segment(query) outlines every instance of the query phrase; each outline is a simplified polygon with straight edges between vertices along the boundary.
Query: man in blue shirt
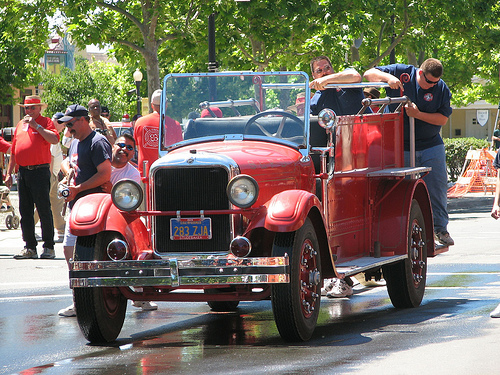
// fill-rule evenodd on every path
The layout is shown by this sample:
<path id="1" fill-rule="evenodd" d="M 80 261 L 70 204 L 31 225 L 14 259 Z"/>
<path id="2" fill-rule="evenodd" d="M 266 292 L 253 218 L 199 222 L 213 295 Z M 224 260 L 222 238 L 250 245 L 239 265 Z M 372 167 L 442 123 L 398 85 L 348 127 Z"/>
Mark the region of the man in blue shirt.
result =
<path id="1" fill-rule="evenodd" d="M 311 60 L 310 64 L 313 80 L 309 85 L 312 90 L 318 90 L 311 99 L 310 106 L 312 115 L 317 115 L 322 109 L 327 108 L 331 109 L 338 115 L 355 115 L 362 107 L 361 101 L 365 98 L 361 88 L 349 89 L 324 88 L 329 84 L 338 84 L 357 83 L 361 82 L 362 76 L 354 69 L 347 69 L 339 73 L 335 73 L 329 58 L 325 56 L 319 56 Z"/>
<path id="2" fill-rule="evenodd" d="M 430 196 L 434 219 L 434 226 L 435 238 L 443 245 L 449 246 L 455 244 L 447 230 L 448 219 L 447 204 L 447 179 L 446 158 L 444 144 L 440 134 L 441 129 L 446 123 L 452 112 L 450 104 L 451 94 L 449 89 L 442 79 L 443 67 L 439 60 L 431 58 L 424 61 L 419 69 L 411 65 L 395 64 L 370 69 L 363 75 L 367 80 L 373 82 L 387 82 L 390 88 L 386 88 L 387 97 L 406 95 L 413 101 L 405 106 L 404 129 L 405 164 L 409 165 L 410 136 L 409 131 L 409 116 L 415 117 L 415 134 L 416 166 L 432 167 L 432 171 L 424 177 Z"/>

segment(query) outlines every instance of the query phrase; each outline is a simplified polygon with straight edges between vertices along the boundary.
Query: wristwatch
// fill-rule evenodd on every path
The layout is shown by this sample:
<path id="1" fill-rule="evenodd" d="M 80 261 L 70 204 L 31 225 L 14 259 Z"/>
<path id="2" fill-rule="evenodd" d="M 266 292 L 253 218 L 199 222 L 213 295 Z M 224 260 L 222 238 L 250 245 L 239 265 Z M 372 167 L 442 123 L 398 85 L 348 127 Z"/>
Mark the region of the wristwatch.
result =
<path id="1" fill-rule="evenodd" d="M 37 124 L 36 130 L 40 130 L 38 129 L 43 128 L 43 126 L 39 124 Z"/>

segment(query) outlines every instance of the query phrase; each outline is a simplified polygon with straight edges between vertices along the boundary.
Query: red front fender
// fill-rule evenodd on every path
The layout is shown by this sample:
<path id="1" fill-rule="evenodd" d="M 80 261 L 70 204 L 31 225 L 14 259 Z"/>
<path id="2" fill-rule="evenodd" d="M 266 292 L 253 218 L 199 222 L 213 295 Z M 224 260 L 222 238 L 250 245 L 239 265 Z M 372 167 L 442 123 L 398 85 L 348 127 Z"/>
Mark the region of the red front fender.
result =
<path id="1" fill-rule="evenodd" d="M 267 203 L 267 210 L 264 223 L 264 227 L 268 230 L 274 232 L 290 232 L 298 230 L 304 223 L 310 211 L 313 207 L 317 207 L 318 211 L 322 212 L 321 204 L 318 198 L 313 194 L 303 190 L 287 190 L 276 195 Z"/>
<path id="2" fill-rule="evenodd" d="M 70 222 L 70 232 L 77 236 L 86 236 L 95 234 L 105 231 L 115 231 L 121 233 L 132 248 L 145 249 L 150 249 L 149 236 L 146 227 L 140 218 L 131 216 L 121 212 L 113 205 L 110 194 L 98 193 L 88 195 L 79 199 L 75 204 L 71 211 Z"/>

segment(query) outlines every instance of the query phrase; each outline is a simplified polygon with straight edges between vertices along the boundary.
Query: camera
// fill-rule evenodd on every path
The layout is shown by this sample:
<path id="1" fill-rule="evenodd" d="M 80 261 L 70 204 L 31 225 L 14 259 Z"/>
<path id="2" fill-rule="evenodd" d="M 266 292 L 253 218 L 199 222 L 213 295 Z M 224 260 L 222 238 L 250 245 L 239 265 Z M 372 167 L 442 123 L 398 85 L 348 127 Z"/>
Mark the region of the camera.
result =
<path id="1" fill-rule="evenodd" d="M 61 198 L 65 197 L 64 198 L 69 196 L 70 192 L 70 191 L 67 185 L 61 184 L 59 184 L 58 189 L 58 196 Z"/>
<path id="2" fill-rule="evenodd" d="M 105 135 L 109 132 L 108 131 L 107 129 L 103 129 L 97 128 L 94 130 L 98 133 L 103 134 L 101 135 Z"/>

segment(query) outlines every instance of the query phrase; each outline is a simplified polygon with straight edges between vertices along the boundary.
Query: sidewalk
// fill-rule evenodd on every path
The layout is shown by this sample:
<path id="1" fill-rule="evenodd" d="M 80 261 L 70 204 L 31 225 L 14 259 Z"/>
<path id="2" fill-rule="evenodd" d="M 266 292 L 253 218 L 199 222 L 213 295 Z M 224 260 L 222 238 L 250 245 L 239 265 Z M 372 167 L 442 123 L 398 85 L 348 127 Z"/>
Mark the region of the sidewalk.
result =
<path id="1" fill-rule="evenodd" d="M 2 272 L 0 272 L 0 292 L 6 292 L 11 291 L 14 293 L 28 290 L 35 286 L 39 288 L 40 286 L 50 288 L 57 286 L 61 286 L 68 287 L 68 293 L 69 291 L 68 270 L 63 251 L 63 247 L 61 243 L 55 244 L 56 259 L 37 259 L 19 260 L 13 259 L 13 256 L 21 251 L 24 246 L 21 229 L 7 229 L 5 225 L 5 220 L 6 214 L 0 216 L 0 261 Z M 19 216 L 17 191 L 11 191 L 9 195 L 11 202 L 16 209 L 16 214 Z M 36 233 L 41 234 L 40 225 L 36 225 Z M 39 255 L 41 252 L 41 245 L 39 242 L 38 249 Z"/>

